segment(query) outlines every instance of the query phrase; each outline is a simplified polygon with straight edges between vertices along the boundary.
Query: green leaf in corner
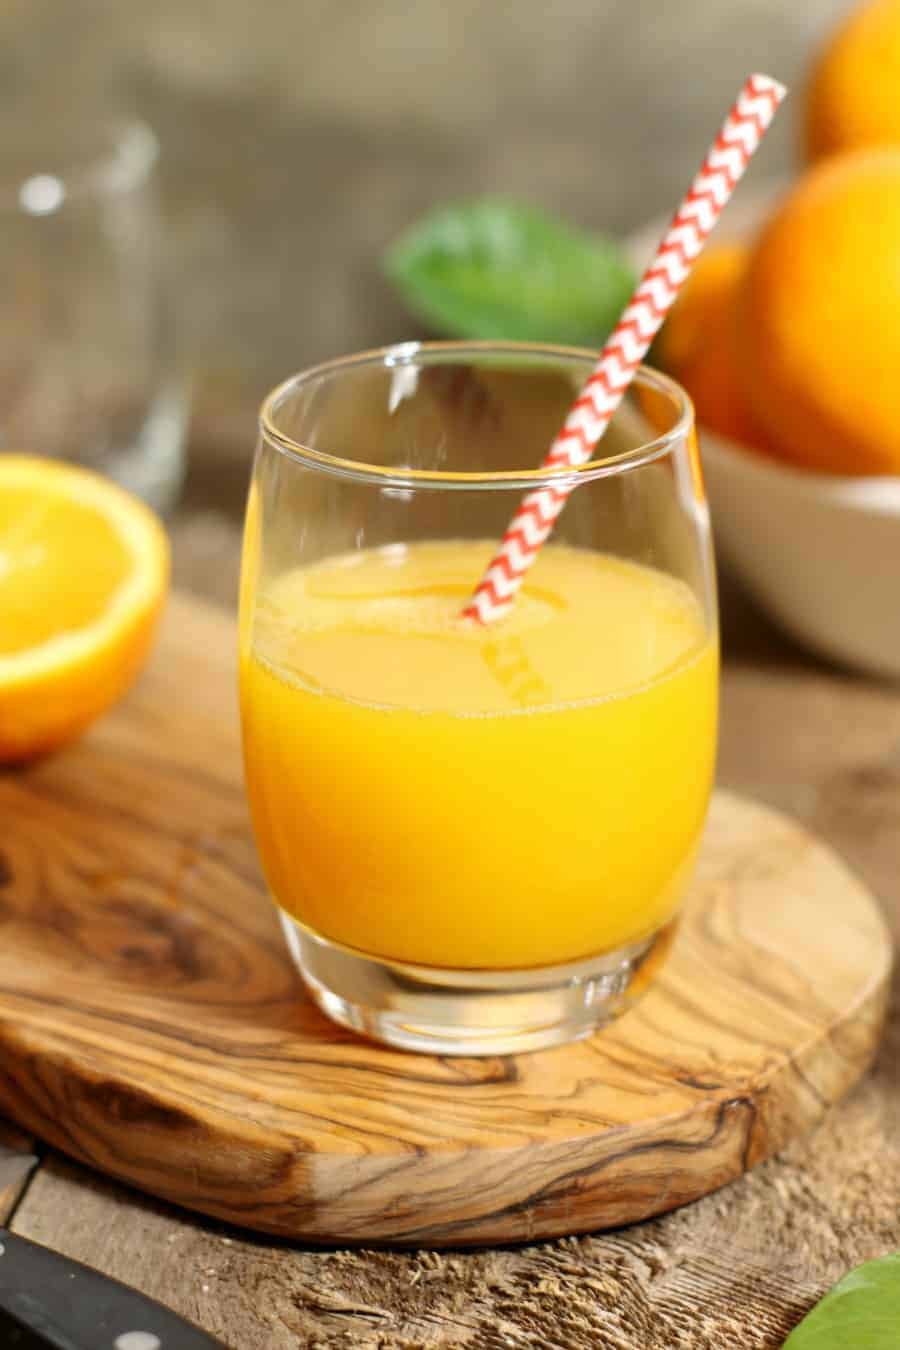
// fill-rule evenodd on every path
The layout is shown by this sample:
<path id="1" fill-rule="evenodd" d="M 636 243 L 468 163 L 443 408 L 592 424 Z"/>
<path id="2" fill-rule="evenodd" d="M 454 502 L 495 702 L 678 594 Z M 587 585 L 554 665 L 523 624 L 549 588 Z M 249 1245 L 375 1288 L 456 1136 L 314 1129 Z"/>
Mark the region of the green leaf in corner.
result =
<path id="1" fill-rule="evenodd" d="M 790 1335 L 782 1350 L 852 1350 L 896 1350 L 900 1343 L 900 1251 L 865 1263 L 853 1270 L 831 1289 Z"/>
<path id="2" fill-rule="evenodd" d="M 436 210 L 422 219 L 403 235 L 388 253 L 385 266 L 388 276 L 397 285 L 410 311 L 438 332 L 455 337 L 555 342 L 599 346 L 612 330 L 631 293 L 635 278 L 622 252 L 613 241 L 583 233 L 534 208 L 500 200 L 487 199 Z"/>

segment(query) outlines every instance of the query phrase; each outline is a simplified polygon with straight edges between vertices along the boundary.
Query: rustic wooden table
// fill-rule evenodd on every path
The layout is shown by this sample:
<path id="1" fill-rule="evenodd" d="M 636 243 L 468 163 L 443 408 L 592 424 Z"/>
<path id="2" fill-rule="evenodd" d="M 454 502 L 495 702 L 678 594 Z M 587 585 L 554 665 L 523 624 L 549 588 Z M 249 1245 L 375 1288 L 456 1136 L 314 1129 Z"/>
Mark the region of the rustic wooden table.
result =
<path id="1" fill-rule="evenodd" d="M 775 1347 L 815 1299 L 852 1264 L 900 1246 L 900 1016 L 895 1006 L 875 1069 L 815 1132 L 736 1183 L 685 1209 L 629 1229 L 526 1247 L 468 1252 L 314 1250 L 252 1237 L 146 1199 L 43 1150 L 13 1130 L 0 1133 L 0 1142 L 37 1155 L 28 1180 L 11 1180 L 16 1169 L 0 1158 L 0 1218 L 20 1233 L 100 1268 L 147 1292 L 218 1335 L 232 1350 L 287 1350 L 296 1347 L 466 1347 L 483 1350 L 540 1345 L 568 1350 L 747 1350 Z M 900 690 L 817 664 L 775 633 L 730 586 L 723 587 L 725 653 L 720 781 L 795 815 L 842 853 L 880 898 L 895 933 L 900 929 L 897 862 L 900 843 Z M 215 483 L 197 483 L 174 526 L 177 581 L 227 605 L 233 603 L 239 542 L 233 503 L 239 499 L 245 467 L 237 465 L 216 472 Z"/>

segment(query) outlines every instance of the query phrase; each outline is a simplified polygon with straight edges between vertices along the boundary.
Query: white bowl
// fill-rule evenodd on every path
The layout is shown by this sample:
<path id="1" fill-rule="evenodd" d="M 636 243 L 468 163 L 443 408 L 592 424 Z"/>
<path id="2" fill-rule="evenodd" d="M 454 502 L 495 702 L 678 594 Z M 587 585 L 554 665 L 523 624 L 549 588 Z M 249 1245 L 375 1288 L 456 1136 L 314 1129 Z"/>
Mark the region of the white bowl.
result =
<path id="1" fill-rule="evenodd" d="M 827 656 L 885 675 L 900 677 L 900 477 L 845 477 L 815 473 L 789 467 L 700 427 L 700 439 L 717 548 L 761 604 L 794 636 Z M 780 184 L 744 195 L 741 191 L 716 231 L 715 240 L 753 232 L 785 186 Z M 625 245 L 637 268 L 645 267 L 668 222 L 661 218 L 630 236 Z"/>

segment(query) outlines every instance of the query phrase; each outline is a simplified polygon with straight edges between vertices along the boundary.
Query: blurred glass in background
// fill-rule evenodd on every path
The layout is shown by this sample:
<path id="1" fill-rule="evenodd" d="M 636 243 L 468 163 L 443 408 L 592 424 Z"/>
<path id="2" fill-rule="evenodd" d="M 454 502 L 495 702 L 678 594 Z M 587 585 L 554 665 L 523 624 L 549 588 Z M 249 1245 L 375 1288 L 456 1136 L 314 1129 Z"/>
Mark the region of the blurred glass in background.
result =
<path id="1" fill-rule="evenodd" d="M 45 454 L 74 460 L 104 472 L 164 512 L 176 502 L 184 474 L 185 392 L 177 371 L 156 188 L 157 138 L 146 124 L 76 108 L 66 117 L 17 117 L 13 133 L 0 138 L 0 449 Z"/>

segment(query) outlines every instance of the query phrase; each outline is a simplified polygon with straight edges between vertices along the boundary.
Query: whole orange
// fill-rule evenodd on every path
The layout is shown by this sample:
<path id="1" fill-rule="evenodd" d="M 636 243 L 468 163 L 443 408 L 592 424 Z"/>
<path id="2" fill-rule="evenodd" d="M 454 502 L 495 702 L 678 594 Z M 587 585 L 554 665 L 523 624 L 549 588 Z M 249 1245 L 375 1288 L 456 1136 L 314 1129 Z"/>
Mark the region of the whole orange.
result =
<path id="1" fill-rule="evenodd" d="M 812 159 L 842 150 L 889 143 L 900 144 L 900 0 L 871 0 L 855 8 L 835 32 L 814 67 L 806 103 L 806 147 Z"/>
<path id="2" fill-rule="evenodd" d="M 742 376 L 753 411 L 777 452 L 811 469 L 846 474 L 900 474 L 900 146 L 847 153 L 823 161 L 799 181 L 757 239 L 742 292 L 741 319 Z"/>
<path id="3" fill-rule="evenodd" d="M 745 445 L 759 446 L 763 438 L 747 406 L 739 374 L 738 295 L 749 264 L 749 248 L 741 242 L 709 247 L 696 262 L 665 323 L 660 336 L 659 355 L 662 364 L 683 385 L 693 400 L 699 424 Z"/>

